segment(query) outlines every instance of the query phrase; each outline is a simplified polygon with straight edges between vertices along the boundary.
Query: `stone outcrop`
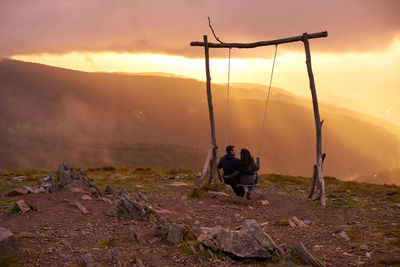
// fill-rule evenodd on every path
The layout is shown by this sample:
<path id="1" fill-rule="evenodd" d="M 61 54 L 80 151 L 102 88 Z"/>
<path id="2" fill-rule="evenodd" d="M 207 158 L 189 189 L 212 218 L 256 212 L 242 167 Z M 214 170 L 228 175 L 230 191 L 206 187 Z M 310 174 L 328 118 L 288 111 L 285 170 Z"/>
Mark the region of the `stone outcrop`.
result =
<path id="1" fill-rule="evenodd" d="M 116 217 L 122 219 L 133 219 L 141 221 L 149 220 L 150 215 L 158 216 L 154 210 L 147 206 L 147 203 L 141 200 L 137 193 L 131 194 L 125 194 L 118 197 L 118 202 L 107 211 L 107 215 L 112 217 Z"/>
<path id="2" fill-rule="evenodd" d="M 240 229 L 235 231 L 223 228 L 219 226 L 214 228 L 202 228 L 202 233 L 198 239 L 204 246 L 215 252 L 223 252 L 234 258 L 247 258 L 270 259 L 274 255 L 282 253 L 282 251 L 275 243 L 270 236 L 264 233 L 256 221 L 252 219 L 248 219 L 243 224 Z"/>
<path id="3" fill-rule="evenodd" d="M 38 181 L 38 187 L 42 187 L 47 191 L 45 192 L 51 193 L 56 192 L 62 190 L 67 190 L 71 191 L 75 188 L 80 188 L 88 192 L 93 196 L 100 197 L 100 192 L 94 183 L 88 180 L 84 171 L 83 170 L 77 171 L 73 169 L 70 169 L 66 163 L 61 163 L 57 171 L 45 178 Z"/>

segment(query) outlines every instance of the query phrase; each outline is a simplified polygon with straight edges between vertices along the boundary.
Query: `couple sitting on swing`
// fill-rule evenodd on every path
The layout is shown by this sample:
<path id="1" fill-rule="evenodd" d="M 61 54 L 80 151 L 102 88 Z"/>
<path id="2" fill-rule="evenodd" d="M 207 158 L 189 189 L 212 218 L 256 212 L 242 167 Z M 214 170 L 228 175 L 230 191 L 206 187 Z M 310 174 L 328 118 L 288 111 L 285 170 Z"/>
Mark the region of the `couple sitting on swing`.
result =
<path id="1" fill-rule="evenodd" d="M 256 172 L 260 169 L 260 161 L 258 157 L 256 163 L 255 162 L 248 149 L 243 148 L 240 152 L 240 159 L 235 158 L 235 146 L 226 146 L 226 155 L 221 158 L 218 165 L 218 169 L 223 169 L 224 175 L 224 183 L 230 185 L 237 196 L 244 197 L 245 193 L 244 185 L 248 186 L 248 190 L 246 196 L 247 200 L 251 200 L 251 194 L 254 190 L 254 186 L 258 181 L 258 177 Z"/>

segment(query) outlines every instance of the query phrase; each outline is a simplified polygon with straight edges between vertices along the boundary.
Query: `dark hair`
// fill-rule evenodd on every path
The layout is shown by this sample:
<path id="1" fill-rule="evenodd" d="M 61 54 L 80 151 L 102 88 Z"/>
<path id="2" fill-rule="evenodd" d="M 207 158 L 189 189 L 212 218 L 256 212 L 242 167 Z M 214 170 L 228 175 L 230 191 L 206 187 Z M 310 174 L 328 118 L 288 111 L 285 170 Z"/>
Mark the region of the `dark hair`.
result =
<path id="1" fill-rule="evenodd" d="M 248 149 L 244 148 L 242 150 L 241 148 L 240 155 L 240 161 L 242 166 L 247 166 L 251 163 L 254 162 L 254 158 L 251 155 Z"/>
<path id="2" fill-rule="evenodd" d="M 233 151 L 234 147 L 235 146 L 230 145 L 226 147 L 226 153 L 229 154 Z"/>

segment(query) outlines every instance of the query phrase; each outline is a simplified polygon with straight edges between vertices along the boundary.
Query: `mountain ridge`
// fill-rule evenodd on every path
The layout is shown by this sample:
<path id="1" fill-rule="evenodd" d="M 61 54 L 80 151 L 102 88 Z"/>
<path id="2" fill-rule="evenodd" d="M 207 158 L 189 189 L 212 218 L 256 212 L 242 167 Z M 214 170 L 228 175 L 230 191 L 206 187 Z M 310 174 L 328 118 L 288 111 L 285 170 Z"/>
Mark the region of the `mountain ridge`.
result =
<path id="1" fill-rule="evenodd" d="M 2 168 L 8 168 L 11 162 L 20 162 L 12 168 L 31 167 L 51 168 L 62 159 L 68 161 L 75 156 L 79 158 L 74 164 L 81 162 L 91 166 L 110 163 L 131 167 L 139 164 L 157 168 L 164 162 L 173 165 L 160 167 L 201 168 L 205 152 L 209 145 L 209 128 L 207 104 L 203 82 L 192 79 L 106 73 L 90 73 L 10 60 L 1 60 L 0 65 L 0 96 L 3 104 L 0 108 L 0 134 L 6 142 L 2 142 Z M 323 104 L 320 104 L 321 116 L 325 121 L 323 128 L 323 148 L 327 155 L 325 174 L 348 179 L 369 174 L 384 169 L 392 169 L 398 167 L 400 157 L 398 136 L 381 126 L 377 126 L 371 117 Z M 283 89 L 274 89 L 268 113 L 261 157 L 264 171 L 310 176 L 315 159 L 315 133 L 311 103 L 291 93 L 282 95 Z M 266 95 L 260 98 L 262 91 L 233 87 L 230 112 L 230 141 L 239 147 L 246 147 L 256 152 Z M 226 87 L 216 84 L 212 87 L 218 144 L 225 144 L 225 121 Z M 153 144 L 153 148 L 161 144 L 179 146 L 173 156 L 163 152 L 157 160 L 143 152 L 130 154 L 110 152 L 112 146 L 128 147 L 138 143 Z M 41 145 L 38 141 L 49 140 L 64 147 L 52 152 L 51 145 Z M 89 146 L 107 149 L 99 156 L 84 149 Z M 188 157 L 177 155 L 184 152 L 182 146 L 191 151 Z M 68 150 L 68 144 L 82 148 L 73 152 Z M 27 144 L 27 140 L 35 141 L 37 145 Z M 40 154 L 42 150 L 53 159 Z M 34 165 L 42 162 L 43 166 Z M 186 164 L 179 164 L 179 160 Z"/>

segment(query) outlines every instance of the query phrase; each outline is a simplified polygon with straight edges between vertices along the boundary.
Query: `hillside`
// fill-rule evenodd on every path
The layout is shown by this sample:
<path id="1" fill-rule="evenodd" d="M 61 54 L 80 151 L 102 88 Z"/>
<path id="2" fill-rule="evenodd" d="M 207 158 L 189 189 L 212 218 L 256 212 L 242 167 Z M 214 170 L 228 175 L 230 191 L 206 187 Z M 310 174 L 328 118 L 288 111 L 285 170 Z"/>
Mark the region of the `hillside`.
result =
<path id="1" fill-rule="evenodd" d="M 52 193 L 35 193 L 7 196 L 11 190 L 25 186 L 37 188 L 38 182 L 51 173 L 34 170 L 24 170 L 4 171 L 0 176 L 0 225 L 14 233 L 18 247 L 26 251 L 23 257 L 0 257 L 0 266 L 89 266 L 88 261 L 100 266 L 308 266 L 298 255 L 295 248 L 299 241 L 326 266 L 398 266 L 400 262 L 400 186 L 376 185 L 351 182 L 343 182 L 333 178 L 326 178 L 326 189 L 332 204 L 323 209 L 318 201 L 313 202 L 307 199 L 307 191 L 311 182 L 310 178 L 275 175 L 262 175 L 251 200 L 235 196 L 230 188 L 222 188 L 220 192 L 202 190 L 196 195 L 190 194 L 197 179 L 193 171 L 181 170 L 161 170 L 146 168 L 127 169 L 99 168 L 80 171 L 97 186 L 103 197 L 76 186 L 73 191 L 63 190 Z M 199 237 L 206 229 L 220 227 L 232 232 L 249 220 L 255 221 L 260 231 L 257 240 L 246 237 L 257 244 L 267 245 L 259 241 L 266 232 L 283 253 L 275 255 L 271 258 L 238 258 L 226 252 L 216 251 Z M 111 218 L 109 210 L 122 199 L 128 200 L 140 194 L 142 201 L 132 202 L 142 206 L 144 201 L 151 212 L 144 218 L 132 215 L 127 218 Z M 174 229 L 183 225 L 194 234 L 182 236 L 177 240 L 163 237 L 157 229 L 162 229 L 163 223 Z M 23 214 L 17 207 L 16 202 L 21 200 L 35 208 Z M 302 227 L 289 224 L 294 216 L 304 223 Z M 236 251 L 242 251 L 248 247 L 241 243 L 235 243 Z M 86 214 L 71 203 L 80 203 Z M 127 189 L 129 193 L 116 194 L 122 188 Z"/>
<path id="2" fill-rule="evenodd" d="M 122 167 L 148 166 L 199 169 L 203 163 L 205 153 L 209 145 L 209 125 L 204 83 L 195 80 L 170 77 L 79 72 L 37 64 L 27 63 L 4 59 L 0 63 L 0 168 L 32 168 L 51 169 L 63 160 L 80 167 L 95 167 L 103 165 Z M 400 156 L 399 137 L 383 127 L 385 123 L 358 113 L 321 104 L 321 117 L 325 120 L 323 128 L 323 146 L 327 156 L 324 169 L 326 175 L 347 179 L 370 174 L 383 169 L 392 169 L 399 166 Z M 261 155 L 262 172 L 270 172 L 310 176 L 315 156 L 315 136 L 313 113 L 309 100 L 298 97 L 280 89 L 274 88 L 268 113 Z M 264 92 L 259 88 L 252 89 L 247 85 L 231 88 L 230 143 L 255 151 L 258 143 L 264 106 Z M 222 151 L 225 144 L 225 114 L 226 90 L 224 86 L 214 85 L 213 90 L 214 108 L 216 119 L 218 142 Z"/>

